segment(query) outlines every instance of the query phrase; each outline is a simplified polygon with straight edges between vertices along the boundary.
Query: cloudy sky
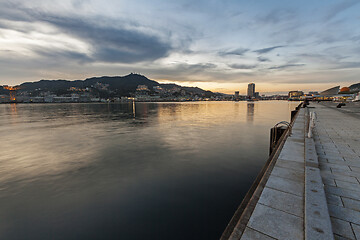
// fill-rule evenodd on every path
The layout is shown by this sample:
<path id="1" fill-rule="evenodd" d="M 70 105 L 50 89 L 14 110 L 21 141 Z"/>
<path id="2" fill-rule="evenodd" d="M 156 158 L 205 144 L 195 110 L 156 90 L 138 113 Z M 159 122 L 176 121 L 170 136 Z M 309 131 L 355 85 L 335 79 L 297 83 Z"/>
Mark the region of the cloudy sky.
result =
<path id="1" fill-rule="evenodd" d="M 276 1 L 264 0 L 251 1 L 233 0 L 214 1 L 190 0 L 164 1 L 158 0 L 64 0 L 60 1 L 38 0 L 0 0 L 0 84 L 14 85 L 27 81 L 36 81 L 42 79 L 63 79 L 76 80 L 94 76 L 113 75 L 123 75 L 133 72 L 140 73 L 152 79 L 162 82 L 175 82 L 183 85 L 196 86 L 211 90 L 230 93 L 237 89 L 244 93 L 248 82 L 255 82 L 258 92 L 278 92 L 290 90 L 322 90 L 337 85 L 346 86 L 360 81 L 360 0 L 293 1 L 283 0 Z"/>

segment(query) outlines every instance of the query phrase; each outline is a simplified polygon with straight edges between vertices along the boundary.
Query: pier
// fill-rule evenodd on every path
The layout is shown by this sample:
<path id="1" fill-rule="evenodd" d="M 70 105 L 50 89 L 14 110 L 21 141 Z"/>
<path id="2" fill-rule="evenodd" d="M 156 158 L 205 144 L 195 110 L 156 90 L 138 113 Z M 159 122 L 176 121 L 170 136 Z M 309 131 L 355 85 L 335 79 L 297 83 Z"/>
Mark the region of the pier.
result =
<path id="1" fill-rule="evenodd" d="M 349 103 L 341 108 L 336 108 L 336 104 L 331 102 L 311 103 L 308 107 L 299 109 L 291 125 L 281 138 L 276 149 L 272 154 L 232 218 L 221 238 L 222 240 L 231 239 L 360 239 L 360 103 Z"/>

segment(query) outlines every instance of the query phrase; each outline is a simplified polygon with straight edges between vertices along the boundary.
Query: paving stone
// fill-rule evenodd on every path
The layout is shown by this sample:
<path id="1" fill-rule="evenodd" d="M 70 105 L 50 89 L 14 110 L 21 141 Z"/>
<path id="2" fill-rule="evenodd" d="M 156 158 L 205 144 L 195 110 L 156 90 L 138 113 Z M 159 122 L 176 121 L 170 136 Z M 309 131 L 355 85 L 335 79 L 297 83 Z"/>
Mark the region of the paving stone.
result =
<path id="1" fill-rule="evenodd" d="M 334 239 L 337 240 L 350 240 L 347 238 L 345 238 L 338 235 L 334 234 Z"/>
<path id="2" fill-rule="evenodd" d="M 335 181 L 332 179 L 323 179 L 323 183 L 326 185 L 332 186 L 336 186 Z"/>
<path id="3" fill-rule="evenodd" d="M 298 182 L 283 178 L 272 175 L 271 175 L 268 180 L 266 184 L 266 187 L 272 188 L 278 190 L 289 193 L 297 195 L 301 197 L 303 196 L 304 190 L 304 182 Z"/>
<path id="4" fill-rule="evenodd" d="M 349 164 L 349 162 L 344 160 L 342 157 L 337 159 L 330 158 L 326 158 L 326 160 L 328 163 L 337 164 Z"/>
<path id="5" fill-rule="evenodd" d="M 284 178 L 292 180 L 302 182 L 300 181 L 304 181 L 304 170 L 295 170 L 283 168 L 276 165 L 273 169 L 271 173 L 273 175 Z"/>
<path id="6" fill-rule="evenodd" d="M 360 212 L 350 209 L 338 206 L 333 205 L 329 205 L 329 210 L 330 216 L 346 221 L 357 224 L 360 224 Z"/>
<path id="7" fill-rule="evenodd" d="M 360 211 L 360 198 L 359 200 L 349 199 L 351 198 L 342 197 L 342 201 L 344 205 L 344 207 L 352 209 L 358 211 Z"/>
<path id="8" fill-rule="evenodd" d="M 304 163 L 302 162 L 291 161 L 280 159 L 278 159 L 276 163 L 276 166 L 280 167 L 285 168 L 291 169 L 304 171 Z"/>
<path id="9" fill-rule="evenodd" d="M 267 235 L 277 239 L 304 239 L 303 230 L 303 222 L 302 218 L 286 213 L 282 211 L 271 208 L 261 204 L 257 204 L 251 217 L 249 221 L 248 226 L 260 232 L 266 233 Z"/>
<path id="10" fill-rule="evenodd" d="M 358 191 L 360 192 L 360 184 L 358 183 L 351 183 L 339 180 L 335 180 L 336 185 L 340 188 L 343 188 L 351 190 Z"/>
<path id="11" fill-rule="evenodd" d="M 350 167 L 352 171 L 360 173 L 360 167 L 352 166 Z"/>
<path id="12" fill-rule="evenodd" d="M 320 163 L 319 169 L 323 171 L 332 171 L 331 167 L 327 166 L 326 164 Z"/>
<path id="13" fill-rule="evenodd" d="M 357 179 L 355 177 L 343 175 L 335 174 L 330 171 L 321 171 L 321 175 L 323 179 L 342 180 L 340 181 L 343 181 L 353 183 L 358 183 Z"/>
<path id="14" fill-rule="evenodd" d="M 356 237 L 356 239 L 360 239 L 360 225 L 359 225 L 352 223 L 351 224 L 352 228 L 354 233 Z"/>
<path id="15" fill-rule="evenodd" d="M 351 168 L 350 170 L 349 165 L 348 167 L 345 161 L 341 164 L 327 163 L 321 163 L 324 165 L 328 167 L 331 167 L 331 169 L 341 169 L 347 171 L 351 171 Z"/>
<path id="16" fill-rule="evenodd" d="M 360 179 L 360 157 L 357 151 L 360 151 L 359 130 L 359 120 L 349 115 L 340 113 L 335 108 L 331 109 L 320 104 L 316 104 L 317 118 L 314 134 L 316 149 L 319 155 L 319 159 L 322 179 L 326 186 L 324 186 L 330 215 L 336 218 L 332 218 L 332 222 L 335 239 L 355 239 L 353 233 L 359 224 L 360 218 L 360 185 L 358 179 Z M 352 230 L 348 227 L 351 222 L 354 226 Z M 334 180 L 337 186 L 332 186 Z"/>
<path id="17" fill-rule="evenodd" d="M 304 160 L 304 156 L 300 154 L 295 152 L 291 149 L 283 149 L 279 156 L 279 158 L 291 161 L 301 162 L 301 164 Z"/>
<path id="18" fill-rule="evenodd" d="M 347 171 L 340 169 L 332 169 L 332 172 L 335 174 L 341 175 L 350 176 L 358 178 L 360 178 L 360 173 L 359 173 L 352 171 Z"/>
<path id="19" fill-rule="evenodd" d="M 264 205 L 293 214 L 303 218 L 303 198 L 292 194 L 286 193 L 273 189 L 265 187 L 258 202 Z"/>
<path id="20" fill-rule="evenodd" d="M 331 194 L 326 194 L 326 199 L 328 204 L 330 204 L 339 206 L 343 206 L 343 203 L 340 196 L 338 196 Z"/>
<path id="21" fill-rule="evenodd" d="M 296 142 L 289 137 L 286 141 L 281 152 L 279 156 L 280 159 L 290 160 L 294 161 L 303 162 L 304 160 L 304 143 L 302 143 Z"/>
<path id="22" fill-rule="evenodd" d="M 351 239 L 355 239 L 350 223 L 336 218 L 331 217 L 331 219 L 332 229 L 335 234 Z"/>
<path id="23" fill-rule="evenodd" d="M 305 238 L 310 240 L 315 239 L 333 239 L 333 232 L 331 228 L 331 225 L 328 208 L 327 207 L 326 197 L 319 169 L 310 167 L 305 167 L 305 231 Z"/>
<path id="24" fill-rule="evenodd" d="M 360 161 L 360 157 L 358 155 L 356 156 L 350 157 L 346 156 L 343 156 L 344 160 L 347 161 Z"/>
<path id="25" fill-rule="evenodd" d="M 248 227 L 246 227 L 246 228 L 242 236 L 241 235 L 241 240 L 271 240 L 275 239 L 268 236 L 255 230 Z"/>

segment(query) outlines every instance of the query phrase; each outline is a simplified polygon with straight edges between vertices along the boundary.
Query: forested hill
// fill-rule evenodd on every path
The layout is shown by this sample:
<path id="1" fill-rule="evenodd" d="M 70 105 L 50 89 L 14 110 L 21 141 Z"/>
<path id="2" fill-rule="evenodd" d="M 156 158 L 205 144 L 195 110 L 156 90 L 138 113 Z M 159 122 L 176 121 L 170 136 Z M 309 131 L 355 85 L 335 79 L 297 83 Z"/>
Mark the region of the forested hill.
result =
<path id="1" fill-rule="evenodd" d="M 66 91 L 72 87 L 81 88 L 89 88 L 93 86 L 98 83 L 108 85 L 108 89 L 115 92 L 119 95 L 129 95 L 129 93 L 135 92 L 138 85 L 146 85 L 149 89 L 153 89 L 154 86 L 160 86 L 164 88 L 176 87 L 192 92 L 202 94 L 209 93 L 213 93 L 196 87 L 184 87 L 174 84 L 161 84 L 142 75 L 132 73 L 125 76 L 108 76 L 96 77 L 88 78 L 84 80 L 76 80 L 72 81 L 66 80 L 42 80 L 35 82 L 27 82 L 20 85 L 20 91 L 33 91 L 41 89 L 41 91 L 60 92 Z"/>

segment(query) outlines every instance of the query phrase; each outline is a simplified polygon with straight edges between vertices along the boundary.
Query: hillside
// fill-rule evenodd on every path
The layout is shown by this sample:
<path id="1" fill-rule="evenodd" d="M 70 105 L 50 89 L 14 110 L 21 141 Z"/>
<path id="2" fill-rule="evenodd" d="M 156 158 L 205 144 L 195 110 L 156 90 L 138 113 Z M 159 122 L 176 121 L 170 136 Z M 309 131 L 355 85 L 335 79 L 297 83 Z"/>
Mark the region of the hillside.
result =
<path id="1" fill-rule="evenodd" d="M 105 84 L 109 84 L 109 90 L 119 90 L 123 92 L 128 92 L 135 91 L 138 85 L 146 85 L 149 87 L 160 85 L 156 81 L 150 80 L 144 76 L 136 74 L 130 74 L 126 76 L 117 76 L 111 77 L 107 76 L 99 77 L 94 77 L 83 80 L 77 80 L 73 81 L 65 80 L 43 80 L 36 82 L 27 82 L 20 85 L 22 91 L 33 91 L 39 89 L 46 91 L 52 91 L 65 90 L 71 87 L 83 88 L 90 87 L 98 83 Z"/>
<path id="2" fill-rule="evenodd" d="M 351 92 L 355 92 L 360 90 L 360 83 L 355 83 L 357 84 L 351 84 L 353 85 L 349 86 Z"/>
<path id="3" fill-rule="evenodd" d="M 154 86 L 160 86 L 165 89 L 170 89 L 175 87 L 195 94 L 210 95 L 214 95 L 214 93 L 195 87 L 184 87 L 174 84 L 161 84 L 142 75 L 132 73 L 125 76 L 108 76 L 96 77 L 88 78 L 84 80 L 76 80 L 72 81 L 66 80 L 42 80 L 35 82 L 28 82 L 21 84 L 19 92 L 29 92 L 40 91 L 44 92 L 49 91 L 57 94 L 61 94 L 66 93 L 71 87 L 83 89 L 86 88 L 93 88 L 97 84 L 106 85 L 107 89 L 114 95 L 119 96 L 129 96 L 130 94 L 135 92 L 138 85 L 146 85 L 149 89 L 153 89 Z"/>

